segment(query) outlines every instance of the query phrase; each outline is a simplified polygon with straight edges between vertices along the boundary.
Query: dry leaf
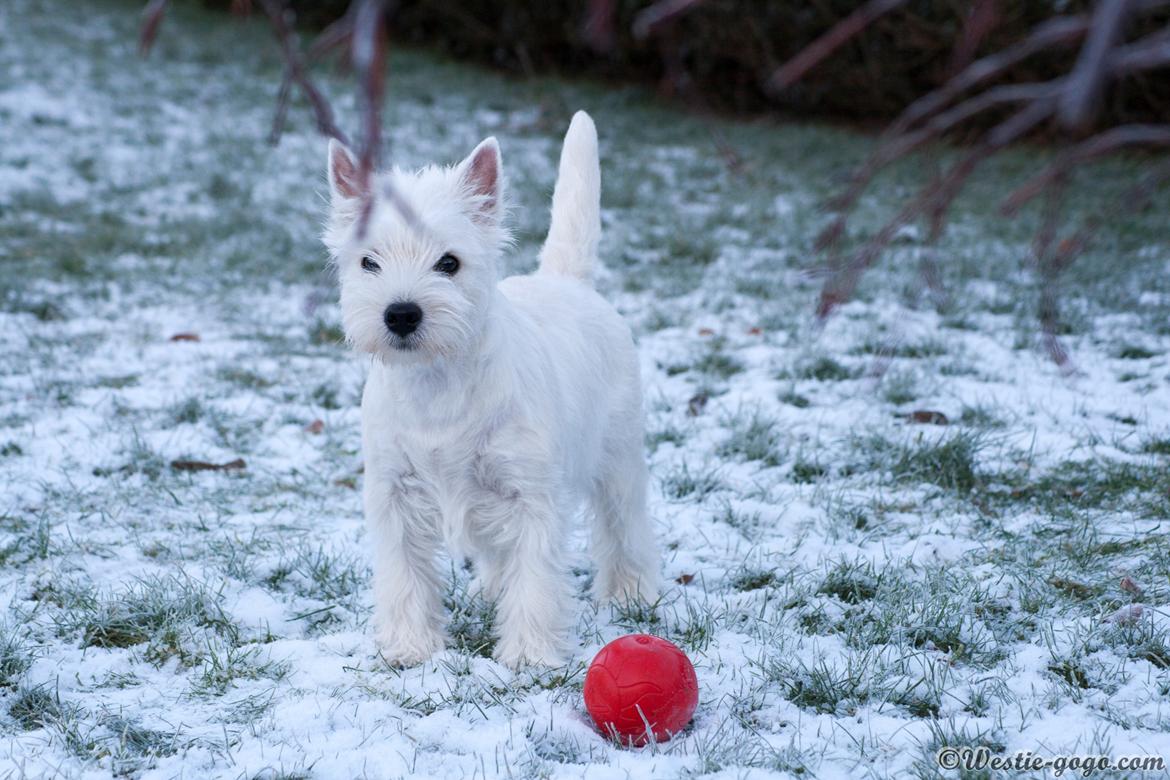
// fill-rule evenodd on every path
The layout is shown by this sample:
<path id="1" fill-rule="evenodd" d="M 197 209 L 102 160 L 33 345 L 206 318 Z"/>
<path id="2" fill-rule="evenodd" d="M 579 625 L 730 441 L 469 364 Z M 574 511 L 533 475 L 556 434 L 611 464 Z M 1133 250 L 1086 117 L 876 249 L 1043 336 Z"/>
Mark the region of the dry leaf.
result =
<path id="1" fill-rule="evenodd" d="M 686 585 L 693 581 L 695 575 L 685 573 L 678 576 L 675 580 L 675 582 L 681 585 Z"/>
<path id="2" fill-rule="evenodd" d="M 688 415 L 694 417 L 702 413 L 710 397 L 705 393 L 699 393 L 688 400 Z"/>
<path id="3" fill-rule="evenodd" d="M 304 428 L 304 431 L 311 434 L 320 434 L 324 428 L 324 422 L 320 419 L 316 419 Z"/>
<path id="4" fill-rule="evenodd" d="M 201 342 L 200 336 L 197 333 L 189 332 L 174 333 L 170 338 L 170 342 Z"/>
<path id="5" fill-rule="evenodd" d="M 1121 608 L 1104 618 L 1104 622 L 1110 622 L 1119 625 L 1131 625 L 1139 621 L 1143 614 L 1145 608 L 1140 604 L 1133 604 Z"/>
<path id="6" fill-rule="evenodd" d="M 246 468 L 245 460 L 238 458 L 230 462 L 218 464 L 204 461 L 194 460 L 175 460 L 171 462 L 171 468 L 178 471 L 200 472 L 201 471 L 215 471 L 238 470 Z"/>
<path id="7" fill-rule="evenodd" d="M 906 415 L 909 422 L 922 424 L 947 425 L 949 421 L 945 414 L 932 410 L 916 410 Z"/>
<path id="8" fill-rule="evenodd" d="M 1129 576 L 1124 576 L 1120 582 L 1120 587 L 1122 590 L 1139 597 L 1143 592 L 1143 588 L 1138 584 Z"/>

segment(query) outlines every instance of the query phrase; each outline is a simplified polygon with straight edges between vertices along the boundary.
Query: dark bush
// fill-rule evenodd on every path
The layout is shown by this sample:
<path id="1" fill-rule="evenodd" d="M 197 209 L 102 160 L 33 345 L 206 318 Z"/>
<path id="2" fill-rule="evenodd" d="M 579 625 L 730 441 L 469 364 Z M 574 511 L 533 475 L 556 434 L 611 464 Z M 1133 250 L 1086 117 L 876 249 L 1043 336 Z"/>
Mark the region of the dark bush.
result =
<path id="1" fill-rule="evenodd" d="M 855 0 L 706 0 L 641 42 L 631 34 L 633 19 L 652 0 L 614 0 L 611 46 L 604 52 L 593 49 L 584 34 L 588 2 L 568 0 L 404 0 L 396 5 L 391 25 L 394 39 L 437 47 L 458 58 L 470 59 L 522 74 L 555 71 L 612 79 L 658 82 L 663 91 L 712 109 L 756 112 L 781 109 L 791 113 L 841 116 L 860 121 L 889 118 L 915 97 L 940 84 L 952 70 L 951 56 L 972 4 L 947 0 L 913 0 L 880 20 L 809 73 L 800 83 L 778 95 L 769 94 L 763 85 L 775 68 L 859 5 Z M 1170 115 L 1170 81 L 1155 74 L 1112 90 L 1103 117 L 1107 124 L 1150 120 Z M 1014 40 L 1055 11 L 1051 2 L 1000 3 L 1004 15 L 976 54 L 991 52 Z M 1012 81 L 1044 80 L 1067 70 L 1076 47 L 1049 56 L 1032 58 L 1009 74 Z M 344 13 L 349 0 L 290 0 L 301 24 L 319 28 Z M 1145 16 L 1130 37 L 1155 29 L 1170 11 Z M 1062 12 L 1072 14 L 1091 9 L 1092 0 L 1068 0 Z M 226 7 L 228 0 L 205 0 Z"/>

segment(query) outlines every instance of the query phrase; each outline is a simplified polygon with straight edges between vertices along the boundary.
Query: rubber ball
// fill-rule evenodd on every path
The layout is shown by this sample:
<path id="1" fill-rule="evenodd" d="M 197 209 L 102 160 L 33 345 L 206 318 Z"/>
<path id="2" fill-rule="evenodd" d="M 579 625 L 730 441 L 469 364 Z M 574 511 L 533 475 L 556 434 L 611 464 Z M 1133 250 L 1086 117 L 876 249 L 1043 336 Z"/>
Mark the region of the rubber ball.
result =
<path id="1" fill-rule="evenodd" d="M 693 665 L 681 649 L 665 639 L 643 634 L 633 634 L 621 637 L 605 645 L 590 664 L 585 677 L 583 694 L 586 708 L 601 733 L 627 746 L 640 746 L 652 741 L 664 741 L 678 733 L 690 722 L 698 702 L 698 682 Z"/>

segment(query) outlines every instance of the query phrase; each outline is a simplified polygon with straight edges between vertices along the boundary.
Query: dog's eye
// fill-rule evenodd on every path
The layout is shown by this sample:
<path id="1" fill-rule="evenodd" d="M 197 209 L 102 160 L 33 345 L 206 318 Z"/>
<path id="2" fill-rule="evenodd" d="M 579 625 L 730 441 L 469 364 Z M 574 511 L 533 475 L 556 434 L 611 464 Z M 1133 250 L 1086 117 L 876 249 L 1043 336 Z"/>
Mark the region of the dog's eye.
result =
<path id="1" fill-rule="evenodd" d="M 461 263 L 454 255 L 447 253 L 438 260 L 434 266 L 435 271 L 452 277 L 459 269 Z"/>
<path id="2" fill-rule="evenodd" d="M 380 265 L 371 257 L 367 255 L 362 258 L 361 263 L 362 269 L 370 273 L 378 273 L 380 270 Z"/>

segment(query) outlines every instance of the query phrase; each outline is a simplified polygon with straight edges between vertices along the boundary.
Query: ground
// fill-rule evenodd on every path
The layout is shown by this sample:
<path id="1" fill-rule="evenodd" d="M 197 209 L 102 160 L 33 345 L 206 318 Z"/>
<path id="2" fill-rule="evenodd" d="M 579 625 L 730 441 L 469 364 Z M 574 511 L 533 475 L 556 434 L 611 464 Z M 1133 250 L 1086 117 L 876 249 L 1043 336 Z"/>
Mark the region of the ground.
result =
<path id="1" fill-rule="evenodd" d="M 935 777 L 938 745 L 974 744 L 1044 753 L 1170 754 L 1170 544 L 1170 291 L 1165 199 L 1110 225 L 1064 284 L 1064 336 L 1078 370 L 1065 376 L 1037 346 L 1034 283 L 1025 263 L 1036 214 L 1002 221 L 995 196 L 1050 152 L 1024 147 L 1001 157 L 976 180 L 937 250 L 907 229 L 848 306 L 821 328 L 814 322 L 813 234 L 826 217 L 818 207 L 874 140 L 856 131 L 788 120 L 735 121 L 689 115 L 639 89 L 540 78 L 520 81 L 396 49 L 390 75 L 389 156 L 403 166 L 460 159 L 484 135 L 500 137 L 518 239 L 511 270 L 530 271 L 545 225 L 560 136 L 575 108 L 589 109 L 600 127 L 604 180 L 604 291 L 634 326 L 643 359 L 654 518 L 668 586 L 655 608 L 598 608 L 585 597 L 591 573 L 581 537 L 573 659 L 564 669 L 510 671 L 491 661 L 491 608 L 467 594 L 469 572 L 450 565 L 451 648 L 427 664 L 388 668 L 371 641 L 369 569 L 360 510 L 358 400 L 366 363 L 343 346 L 335 291 L 320 243 L 326 148 L 300 102 L 278 147 L 266 142 L 281 67 L 264 26 L 176 4 L 148 61 L 136 55 L 137 3 L 9 0 L 0 14 L 0 530 L 0 774 L 5 776 L 294 778 L 415 777 Z M 637 750 L 619 749 L 592 731 L 580 700 L 584 668 L 602 643 L 635 630 L 675 640 L 695 661 L 702 691 L 694 723 L 673 741 Z M 882 179 L 861 206 L 852 239 L 867 235 L 949 151 L 915 159 Z M 1069 206 L 1077 219 L 1103 210 L 1144 166 L 1134 158 L 1085 173 Z M 352 88 L 341 74 L 324 74 L 345 125 L 355 127 Z M 927 256 L 939 261 L 946 296 L 924 294 L 917 268 Z M 948 425 L 914 422 L 914 412 L 941 412 Z"/>

